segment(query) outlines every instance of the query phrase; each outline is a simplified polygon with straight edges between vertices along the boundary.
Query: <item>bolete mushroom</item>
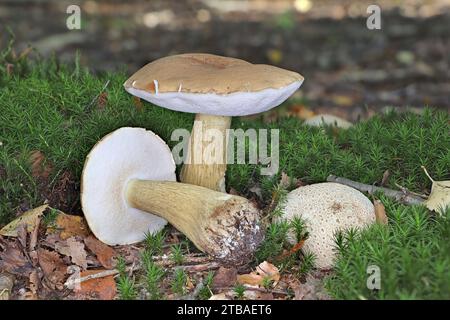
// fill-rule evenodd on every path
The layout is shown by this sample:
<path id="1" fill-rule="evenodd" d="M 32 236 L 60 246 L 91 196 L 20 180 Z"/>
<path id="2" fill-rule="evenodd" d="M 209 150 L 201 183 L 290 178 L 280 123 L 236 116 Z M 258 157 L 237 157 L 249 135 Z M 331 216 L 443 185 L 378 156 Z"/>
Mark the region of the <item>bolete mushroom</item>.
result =
<path id="1" fill-rule="evenodd" d="M 128 79 L 124 84 L 125 89 L 133 95 L 168 109 L 185 112 L 196 113 L 194 125 L 192 130 L 186 160 L 180 174 L 180 178 L 182 182 L 203 186 L 215 190 L 225 192 L 225 183 L 227 139 L 227 130 L 230 126 L 232 116 L 242 116 L 260 113 L 279 105 L 298 89 L 303 82 L 303 78 L 300 74 L 273 66 L 257 64 L 252 64 L 243 60 L 209 54 L 197 53 L 170 56 L 156 60 L 144 66 Z M 218 130 L 222 139 L 215 139 L 205 137 L 205 132 L 211 129 Z M 206 146 L 213 144 L 214 154 L 203 152 Z"/>
<path id="2" fill-rule="evenodd" d="M 88 154 L 82 174 L 81 200 L 84 213 L 91 230 L 97 238 L 110 245 L 130 244 L 143 240 L 147 232 L 153 233 L 161 230 L 168 221 L 186 236 L 202 251 L 225 263 L 241 264 L 247 262 L 263 238 L 263 231 L 259 225 L 259 210 L 249 201 L 242 197 L 222 193 L 198 186 L 175 182 L 175 166 L 172 154 L 165 142 L 152 132 L 141 128 L 124 127 L 108 134 L 98 142 Z"/>
<path id="3" fill-rule="evenodd" d="M 279 219 L 285 219 L 289 221 L 296 217 L 301 218 L 305 223 L 309 236 L 304 243 L 303 250 L 314 254 L 316 258 L 315 263 L 316 267 L 323 269 L 327 269 L 333 266 L 335 255 L 335 244 L 334 239 L 336 232 L 351 229 L 362 229 L 375 222 L 375 212 L 374 207 L 370 200 L 359 191 L 355 189 L 341 184 L 333 183 L 319 183 L 311 185 L 300 187 L 290 192 L 287 196 L 286 202 L 284 203 L 283 214 Z M 291 233 L 288 237 L 290 243 L 295 244 L 297 240 Z"/>

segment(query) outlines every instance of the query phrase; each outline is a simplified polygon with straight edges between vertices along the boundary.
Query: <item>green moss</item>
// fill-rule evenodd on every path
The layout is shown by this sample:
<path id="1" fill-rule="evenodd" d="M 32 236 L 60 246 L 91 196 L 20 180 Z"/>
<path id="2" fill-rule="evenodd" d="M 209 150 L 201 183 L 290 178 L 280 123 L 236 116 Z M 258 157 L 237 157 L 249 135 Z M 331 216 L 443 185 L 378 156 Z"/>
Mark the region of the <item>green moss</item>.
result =
<path id="1" fill-rule="evenodd" d="M 334 274 L 327 279 L 326 284 L 330 293 L 337 299 L 448 299 L 450 283 L 450 209 L 441 217 L 432 217 L 426 207 L 416 206 L 409 207 L 397 204 L 383 198 L 389 219 L 389 225 L 385 226 L 377 224 L 359 234 L 353 233 L 340 235 L 337 244 L 339 251 Z M 379 267 L 380 290 L 372 290 L 367 287 L 368 271 L 368 266 L 375 266 Z"/>

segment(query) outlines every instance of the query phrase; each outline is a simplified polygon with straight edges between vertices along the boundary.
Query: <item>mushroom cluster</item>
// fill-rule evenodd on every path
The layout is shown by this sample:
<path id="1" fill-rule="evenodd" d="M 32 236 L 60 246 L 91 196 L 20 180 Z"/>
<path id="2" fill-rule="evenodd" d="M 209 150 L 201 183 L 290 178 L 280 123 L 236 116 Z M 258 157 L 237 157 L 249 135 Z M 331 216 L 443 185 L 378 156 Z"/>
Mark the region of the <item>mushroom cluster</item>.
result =
<path id="1" fill-rule="evenodd" d="M 287 196 L 286 202 L 283 209 L 283 215 L 279 218 L 290 221 L 295 217 L 301 218 L 305 223 L 309 235 L 304 244 L 303 249 L 305 252 L 309 252 L 315 255 L 315 266 L 322 269 L 328 269 L 332 267 L 335 256 L 335 244 L 334 240 L 335 234 L 339 231 L 344 231 L 350 229 L 362 229 L 375 222 L 375 212 L 374 207 L 370 200 L 359 191 L 355 189 L 341 184 L 333 183 L 319 183 L 311 185 L 300 187 L 290 192 Z M 288 238 L 289 242 L 295 245 L 296 240 L 292 233 Z"/>
<path id="2" fill-rule="evenodd" d="M 175 165 L 171 152 L 165 142 L 152 132 L 141 128 L 120 128 L 101 139 L 89 153 L 83 170 L 81 200 L 84 213 L 92 232 L 102 241 L 111 245 L 136 243 L 144 239 L 146 233 L 153 233 L 162 229 L 167 221 L 183 233 L 202 251 L 227 264 L 242 264 L 248 262 L 265 235 L 259 223 L 260 212 L 253 203 L 242 197 L 225 193 L 226 152 L 231 116 L 255 114 L 271 109 L 286 100 L 302 83 L 303 77 L 297 73 L 266 65 L 255 65 L 242 60 L 207 54 L 182 54 L 159 59 L 148 64 L 139 70 L 124 83 L 125 90 L 133 95 L 165 108 L 197 114 L 191 134 L 185 163 L 180 174 L 180 182 L 176 182 Z M 221 138 L 214 141 L 215 152 L 222 160 L 203 158 L 202 147 L 212 141 L 205 141 L 204 131 L 212 129 L 220 133 Z M 195 160 L 200 154 L 200 162 Z"/>

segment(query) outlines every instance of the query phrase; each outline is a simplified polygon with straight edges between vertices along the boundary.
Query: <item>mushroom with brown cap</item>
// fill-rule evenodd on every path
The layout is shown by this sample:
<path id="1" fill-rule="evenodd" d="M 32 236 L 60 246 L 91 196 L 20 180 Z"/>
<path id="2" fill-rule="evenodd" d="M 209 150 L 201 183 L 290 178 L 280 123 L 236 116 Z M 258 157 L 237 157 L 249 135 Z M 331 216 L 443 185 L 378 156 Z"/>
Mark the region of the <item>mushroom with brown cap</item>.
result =
<path id="1" fill-rule="evenodd" d="M 184 234 L 201 250 L 226 263 L 240 264 L 248 261 L 263 238 L 263 231 L 259 225 L 259 210 L 249 201 L 242 197 L 222 193 L 198 186 L 175 182 L 175 164 L 170 150 L 163 140 L 153 133 L 144 129 L 124 127 L 112 132 L 99 141 L 89 153 L 83 170 L 81 200 L 84 214 L 92 232 L 102 241 L 110 245 L 118 245 L 134 243 L 143 240 L 147 232 L 153 233 L 161 230 L 168 221 Z"/>
<path id="2" fill-rule="evenodd" d="M 341 184 L 333 183 L 319 183 L 297 188 L 289 193 L 283 208 L 283 215 L 279 218 L 290 221 L 295 217 L 301 218 L 305 223 L 309 235 L 304 244 L 303 251 L 315 254 L 315 264 L 317 268 L 324 269 L 332 268 L 335 255 L 335 244 L 334 239 L 336 232 L 351 229 L 362 229 L 375 222 L 375 212 L 374 207 L 370 200 L 359 191 L 350 187 Z M 296 240 L 291 233 L 288 238 L 289 242 L 295 245 Z"/>
<path id="3" fill-rule="evenodd" d="M 303 78 L 300 74 L 269 65 L 252 64 L 243 60 L 209 54 L 193 53 L 170 56 L 156 60 L 144 66 L 128 79 L 124 84 L 125 89 L 133 95 L 168 109 L 185 112 L 196 113 L 194 125 L 191 135 L 187 157 L 190 163 L 185 163 L 181 171 L 180 178 L 182 182 L 203 186 L 214 190 L 225 191 L 226 153 L 226 132 L 230 125 L 232 116 L 242 116 L 261 113 L 279 105 L 298 89 L 303 82 Z M 213 128 L 220 131 L 223 140 L 210 142 L 196 136 L 197 131 L 202 137 L 205 131 Z M 217 161 L 217 154 L 212 157 L 202 153 L 203 147 L 212 143 L 217 143 L 215 151 L 220 154 L 219 158 L 224 161 Z M 199 154 L 201 159 L 196 161 Z"/>

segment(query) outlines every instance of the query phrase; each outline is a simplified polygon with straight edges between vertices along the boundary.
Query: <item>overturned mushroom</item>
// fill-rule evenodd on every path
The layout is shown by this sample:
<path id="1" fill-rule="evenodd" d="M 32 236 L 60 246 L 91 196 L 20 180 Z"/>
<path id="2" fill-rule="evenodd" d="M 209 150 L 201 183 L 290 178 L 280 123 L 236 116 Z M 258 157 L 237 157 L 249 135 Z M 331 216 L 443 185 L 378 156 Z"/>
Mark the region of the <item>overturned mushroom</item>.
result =
<path id="1" fill-rule="evenodd" d="M 198 186 L 175 182 L 175 166 L 171 152 L 163 140 L 151 132 L 141 128 L 127 128 L 119 129 L 109 134 L 99 141 L 89 153 L 83 170 L 81 202 L 86 219 L 93 233 L 102 241 L 110 245 L 129 244 L 143 240 L 147 232 L 153 233 L 161 230 L 168 221 L 189 238 L 198 248 L 225 263 L 241 264 L 247 262 L 263 238 L 263 231 L 259 225 L 259 210 L 249 201 L 242 197 L 222 193 Z"/>
<path id="2" fill-rule="evenodd" d="M 180 174 L 181 181 L 206 187 L 214 190 L 225 191 L 226 153 L 227 130 L 230 126 L 232 116 L 242 116 L 260 113 L 268 110 L 280 104 L 299 88 L 303 81 L 303 77 L 298 73 L 267 65 L 257 65 L 238 59 L 209 54 L 194 53 L 170 56 L 153 61 L 139 70 L 125 82 L 124 87 L 131 94 L 165 108 L 184 112 L 197 113 L 194 124 L 185 163 Z M 204 137 L 208 129 L 216 129 L 220 134 L 221 138 Z M 215 152 L 213 156 L 203 152 L 206 146 L 213 144 Z"/>

